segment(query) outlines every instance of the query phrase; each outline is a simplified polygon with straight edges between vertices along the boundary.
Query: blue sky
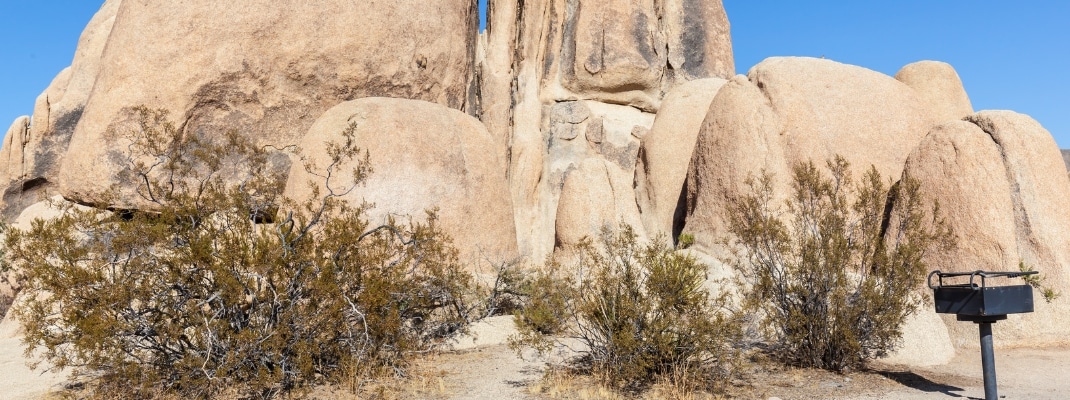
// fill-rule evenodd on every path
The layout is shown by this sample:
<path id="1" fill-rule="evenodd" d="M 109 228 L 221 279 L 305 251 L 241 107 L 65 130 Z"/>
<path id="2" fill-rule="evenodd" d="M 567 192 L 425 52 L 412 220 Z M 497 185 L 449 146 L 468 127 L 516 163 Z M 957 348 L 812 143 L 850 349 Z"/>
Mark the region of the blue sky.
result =
<path id="1" fill-rule="evenodd" d="M 1016 2 L 991 0 L 804 1 L 790 0 L 723 0 L 731 22 L 737 73 L 743 73 L 766 57 L 784 55 L 815 56 L 858 65 L 892 75 L 903 65 L 919 60 L 928 59 L 950 62 L 957 70 L 976 109 L 1010 109 L 1032 115 L 1051 131 L 1062 148 L 1070 148 L 1070 72 L 1070 1 L 1038 0 Z M 53 77 L 72 61 L 79 34 L 103 1 L 97 0 L 5 0 L 0 7 L 6 17 L 0 28 L 0 53 L 6 58 L 0 65 L 0 123 L 2 132 L 17 116 L 31 114 L 35 98 L 45 89 Z"/>

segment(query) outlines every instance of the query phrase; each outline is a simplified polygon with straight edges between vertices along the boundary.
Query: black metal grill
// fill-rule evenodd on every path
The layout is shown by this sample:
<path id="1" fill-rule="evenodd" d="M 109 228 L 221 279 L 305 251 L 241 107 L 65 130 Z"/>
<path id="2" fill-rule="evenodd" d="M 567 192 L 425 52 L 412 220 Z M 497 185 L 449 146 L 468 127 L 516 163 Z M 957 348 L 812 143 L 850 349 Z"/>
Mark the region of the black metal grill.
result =
<path id="1" fill-rule="evenodd" d="M 978 323 L 979 329 L 986 400 L 998 400 L 994 360 L 994 356 L 991 325 L 997 321 L 1007 319 L 1007 314 L 1029 313 L 1034 311 L 1033 293 L 1031 285 L 988 286 L 988 278 L 1016 278 L 1039 273 L 1035 271 L 1013 272 L 990 272 L 977 270 L 972 272 L 950 273 L 934 271 L 928 275 L 928 285 L 934 292 L 936 313 L 956 314 L 958 320 Z M 944 278 L 956 278 L 963 279 L 968 276 L 969 280 L 965 283 L 945 284 Z M 938 278 L 935 286 L 932 280 L 934 276 Z"/>

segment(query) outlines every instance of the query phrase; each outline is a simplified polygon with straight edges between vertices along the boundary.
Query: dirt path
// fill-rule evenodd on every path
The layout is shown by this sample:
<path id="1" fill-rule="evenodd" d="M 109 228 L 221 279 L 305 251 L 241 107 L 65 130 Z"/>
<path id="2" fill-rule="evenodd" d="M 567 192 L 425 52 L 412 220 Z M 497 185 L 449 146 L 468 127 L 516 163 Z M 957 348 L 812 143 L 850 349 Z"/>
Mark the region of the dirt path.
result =
<path id="1" fill-rule="evenodd" d="M 438 359 L 440 363 L 437 369 L 441 372 L 451 399 L 494 400 L 535 398 L 528 394 L 527 388 L 541 377 L 543 372 L 543 364 L 536 361 L 522 360 L 505 345 L 495 346 L 442 355 Z"/>

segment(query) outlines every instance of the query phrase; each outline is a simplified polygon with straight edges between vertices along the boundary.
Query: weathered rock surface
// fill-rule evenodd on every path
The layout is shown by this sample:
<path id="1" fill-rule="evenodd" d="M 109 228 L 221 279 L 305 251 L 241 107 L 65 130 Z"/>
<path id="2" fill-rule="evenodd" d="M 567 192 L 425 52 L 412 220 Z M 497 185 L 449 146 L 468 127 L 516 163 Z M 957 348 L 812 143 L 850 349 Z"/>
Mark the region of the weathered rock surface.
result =
<path id="1" fill-rule="evenodd" d="M 787 182 L 790 170 L 784 156 L 784 146 L 779 136 L 783 129 L 782 122 L 759 87 L 743 76 L 736 76 L 723 86 L 711 103 L 697 140 L 687 174 L 685 204 L 686 225 L 683 231 L 694 236 L 696 248 L 717 257 L 727 255 L 717 243 L 728 234 L 724 211 L 731 200 L 749 192 L 745 181 L 766 171 L 782 182 Z"/>
<path id="2" fill-rule="evenodd" d="M 356 124 L 354 142 L 369 154 L 372 173 L 365 184 L 342 197 L 355 205 L 366 201 L 375 204 L 367 213 L 371 224 L 383 223 L 391 214 L 403 222 L 406 215 L 419 222 L 426 217 L 425 211 L 438 207 L 438 225 L 452 237 L 464 260 L 474 262 L 510 260 L 516 256 L 516 237 L 513 214 L 505 173 L 505 151 L 477 120 L 459 111 L 425 101 L 385 98 L 365 98 L 339 104 L 320 116 L 300 143 L 306 158 L 323 170 L 329 163 L 325 142 L 341 140 L 341 134 L 351 123 Z M 326 193 L 322 178 L 309 175 L 300 163 L 295 163 L 290 172 L 285 194 L 300 202 L 310 197 L 309 181 L 317 185 Z M 337 192 L 351 185 L 353 163 L 338 166 L 329 186 Z"/>
<path id="3" fill-rule="evenodd" d="M 925 259 L 930 269 L 938 269 L 947 272 L 973 271 L 978 269 L 995 270 L 1016 270 L 1019 257 L 1012 212 L 1011 185 L 1007 178 L 999 149 L 990 136 L 975 125 L 964 121 L 950 121 L 934 128 L 909 157 L 905 165 L 904 175 L 919 180 L 921 190 L 929 201 L 939 201 L 943 216 L 955 233 L 957 246 L 950 250 L 930 252 Z M 972 324 L 957 322 L 954 317 L 939 317 L 927 306 L 913 316 L 906 329 L 902 348 L 890 358 L 892 361 L 917 365 L 935 365 L 948 361 L 944 353 L 930 348 L 935 345 L 961 347 L 976 341 L 976 327 Z M 949 330 L 953 332 L 956 340 L 952 342 Z M 931 298 L 931 292 L 924 288 L 926 296 Z"/>
<path id="4" fill-rule="evenodd" d="M 640 155 L 640 166 L 636 169 L 637 195 L 646 230 L 652 235 L 662 234 L 672 241 L 674 220 L 682 226 L 683 215 L 677 215 L 682 193 L 693 151 L 704 119 L 709 112 L 710 104 L 721 88 L 728 81 L 718 78 L 707 78 L 686 83 L 673 90 L 666 96 L 649 132 L 642 140 Z"/>
<path id="5" fill-rule="evenodd" d="M 588 158 L 566 174 L 558 205 L 556 224 L 556 243 L 560 245 L 575 244 L 586 236 L 595 237 L 591 232 L 599 232 L 603 227 L 616 228 L 617 224 L 615 220 L 616 210 L 612 201 L 615 189 L 604 161 L 596 158 Z"/>
<path id="6" fill-rule="evenodd" d="M 974 113 L 971 102 L 957 73 L 952 66 L 944 62 L 932 61 L 919 61 L 905 66 L 896 73 L 895 79 L 906 84 L 916 91 L 924 106 L 937 121 L 952 120 L 958 120 Z"/>
<path id="7" fill-rule="evenodd" d="M 863 68 L 823 59 L 786 57 L 768 59 L 751 68 L 746 80 L 736 77 L 720 91 L 711 105 L 698 140 L 688 176 L 687 225 L 683 230 L 694 235 L 698 246 L 711 247 L 724 237 L 722 214 L 727 200 L 738 195 L 748 177 L 758 177 L 763 169 L 782 182 L 776 186 L 777 193 L 786 193 L 791 164 L 811 162 L 821 165 L 838 155 L 844 157 L 859 175 L 872 166 L 885 177 L 899 177 L 907 157 L 934 124 L 912 88 L 888 76 Z"/>
<path id="8" fill-rule="evenodd" d="M 899 177 L 907 156 L 935 124 L 923 104 L 911 88 L 893 78 L 865 68 L 838 63 L 831 60 L 795 57 L 766 59 L 751 69 L 747 77 L 761 88 L 782 123 L 783 130 L 780 134 L 785 145 L 785 157 L 790 163 L 811 161 L 822 163 L 838 154 L 844 157 L 857 169 L 863 170 L 872 165 L 884 176 Z"/>
<path id="9" fill-rule="evenodd" d="M 591 101 L 557 102 L 547 111 L 549 119 L 549 134 L 546 164 L 541 175 L 547 183 L 538 187 L 538 202 L 549 209 L 539 216 L 538 221 L 551 224 L 532 231 L 554 235 L 544 251 L 548 252 L 556 245 L 574 243 L 584 236 L 596 236 L 605 224 L 616 228 L 622 221 L 638 229 L 642 225 L 634 189 L 635 172 L 641 139 L 653 121 L 653 116 L 630 107 L 620 106 Z M 645 237 L 640 228 L 638 235 Z M 555 232 L 562 229 L 566 232 Z"/>
<path id="10" fill-rule="evenodd" d="M 900 345 L 881 360 L 888 363 L 916 366 L 933 366 L 947 364 L 956 354 L 955 348 L 952 344 L 947 326 L 941 316 L 933 312 L 925 303 L 913 314 L 907 317 L 902 326 L 902 340 Z"/>
<path id="11" fill-rule="evenodd" d="M 631 136 L 636 145 L 651 127 L 653 118 L 667 92 L 690 80 L 714 77 L 728 78 L 734 70 L 727 17 L 720 1 L 671 0 L 667 1 L 567 0 L 490 0 L 485 51 L 481 59 L 481 119 L 492 133 L 510 145 L 510 182 L 522 252 L 538 259 L 553 251 L 562 173 L 590 156 L 603 158 L 630 178 L 634 187 L 634 157 L 623 137 Z M 592 112 L 591 119 L 564 136 L 557 135 L 557 103 L 583 102 Z M 554 150 L 555 142 L 582 135 L 589 145 L 586 150 L 578 144 L 567 145 L 568 151 Z M 600 121 L 596 108 L 606 109 L 611 116 Z M 632 192 L 630 209 L 639 210 Z M 641 110 L 642 118 L 627 116 L 635 110 Z"/>
<path id="12" fill-rule="evenodd" d="M 1060 154 L 1050 134 L 1028 116 L 1005 111 L 983 111 L 960 121 L 949 122 L 935 128 L 909 157 L 903 174 L 918 180 L 929 201 L 938 201 L 943 214 L 956 234 L 957 244 L 953 249 L 927 253 L 926 260 L 930 268 L 950 272 L 963 272 L 976 270 L 1017 271 L 1021 262 L 1042 272 L 1046 278 L 1045 284 L 1061 292 L 1069 289 L 1067 254 L 1070 247 L 1070 217 L 1064 211 L 1070 204 L 1070 181 L 1064 178 Z M 998 344 L 1010 346 L 1061 342 L 1070 314 L 1066 300 L 1059 299 L 1047 304 L 1037 291 L 1034 314 L 1012 316 L 1013 323 L 1002 325 L 996 331 Z M 977 347 L 975 325 L 956 321 L 955 316 L 945 315 L 943 319 L 955 347 Z M 930 332 L 942 332 L 944 326 L 929 326 Z M 1024 284 L 1018 281 L 995 284 Z"/>
<path id="13" fill-rule="evenodd" d="M 712 77 L 728 78 L 735 74 L 734 60 L 730 32 L 730 25 L 721 0 L 684 0 L 680 1 L 662 1 L 663 13 L 662 17 L 666 26 L 668 46 L 668 61 L 677 77 L 689 80 Z"/>
<path id="14" fill-rule="evenodd" d="M 580 1 L 544 0 L 523 3 L 521 23 L 534 19 L 535 24 L 523 28 L 521 47 L 534 46 L 536 51 L 544 49 L 538 57 L 540 77 L 549 78 L 542 91 L 556 99 L 587 99 L 619 104 L 628 104 L 655 111 L 666 89 L 688 80 L 710 77 L 728 78 L 734 70 L 728 22 L 721 1 L 672 0 L 668 1 L 640 0 L 588 0 Z"/>
<path id="15" fill-rule="evenodd" d="M 113 181 L 115 146 L 104 137 L 124 119 L 129 108 L 138 105 L 165 109 L 190 134 L 214 135 L 232 128 L 264 144 L 287 145 L 297 143 L 319 115 L 339 102 L 367 96 L 387 96 L 425 100 L 464 110 L 474 78 L 474 57 L 478 16 L 476 2 L 460 0 L 373 2 L 325 1 L 320 2 L 255 0 L 238 3 L 199 0 L 179 3 L 121 2 L 100 62 L 101 69 L 69 146 L 80 150 L 66 156 L 59 176 L 61 191 L 69 198 L 92 202 L 97 192 Z"/>
<path id="16" fill-rule="evenodd" d="M 23 208 L 57 193 L 56 184 L 61 163 L 66 154 L 70 140 L 79 121 L 94 86 L 101 67 L 101 58 L 122 0 L 107 0 L 91 20 L 81 35 L 71 67 L 63 70 L 55 77 L 49 86 L 36 100 L 31 122 L 24 135 L 15 137 L 7 136 L 0 155 L 0 189 L 2 193 L 0 200 L 0 215 L 8 219 L 15 218 Z"/>
<path id="17" fill-rule="evenodd" d="M 1036 121 L 1028 116 L 1010 111 L 983 111 L 966 118 L 990 135 L 1001 151 L 1006 174 L 1012 185 L 1011 193 L 1014 206 L 1015 226 L 1022 258 L 1026 263 L 1046 272 L 1050 284 L 1058 288 L 1070 288 L 1070 214 L 1066 213 L 1070 206 L 1070 181 L 1063 179 L 1061 155 L 1053 137 Z"/>
<path id="18" fill-rule="evenodd" d="M 30 128 L 30 117 L 26 116 L 21 116 L 14 121 L 7 131 L 5 136 L 3 145 L 0 149 L 0 182 L 12 182 L 22 178 L 26 162 L 25 146 L 29 140 Z M 8 203 L 17 203 L 17 198 L 5 200 L 5 205 Z M 19 194 L 21 194 L 21 185 L 17 185 Z M 20 208 L 17 204 L 14 208 Z"/>
<path id="19" fill-rule="evenodd" d="M 948 271 L 971 271 L 979 269 L 1000 269 L 1016 268 L 1020 257 L 1017 244 L 1012 199 L 1012 184 L 1008 178 L 999 146 L 978 126 L 965 121 L 951 121 L 934 128 L 907 160 L 904 174 L 920 181 L 921 189 L 927 197 L 940 203 L 943 214 L 954 229 L 959 246 L 951 251 L 930 254 L 926 260 L 933 268 Z"/>

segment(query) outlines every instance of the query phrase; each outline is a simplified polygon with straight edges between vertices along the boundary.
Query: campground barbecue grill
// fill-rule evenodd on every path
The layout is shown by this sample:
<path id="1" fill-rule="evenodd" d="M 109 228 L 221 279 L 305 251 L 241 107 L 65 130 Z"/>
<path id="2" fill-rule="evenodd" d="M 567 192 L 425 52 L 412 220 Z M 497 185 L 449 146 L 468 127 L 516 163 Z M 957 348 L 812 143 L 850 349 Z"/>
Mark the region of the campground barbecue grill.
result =
<path id="1" fill-rule="evenodd" d="M 1027 284 L 1021 285 L 989 286 L 988 281 L 994 278 L 1016 278 L 1039 273 L 1035 271 L 1015 272 L 990 272 L 978 270 L 971 272 L 949 273 L 934 271 L 928 275 L 928 285 L 934 292 L 935 308 L 937 313 L 956 314 L 957 320 L 978 323 L 979 329 L 984 383 L 986 400 L 998 400 L 992 336 L 992 323 L 1006 319 L 1008 314 L 1030 313 L 1034 311 L 1033 288 Z M 968 281 L 964 283 L 945 284 L 945 278 L 960 281 L 967 277 Z M 934 276 L 937 277 L 935 286 L 933 280 Z"/>

